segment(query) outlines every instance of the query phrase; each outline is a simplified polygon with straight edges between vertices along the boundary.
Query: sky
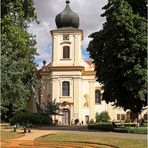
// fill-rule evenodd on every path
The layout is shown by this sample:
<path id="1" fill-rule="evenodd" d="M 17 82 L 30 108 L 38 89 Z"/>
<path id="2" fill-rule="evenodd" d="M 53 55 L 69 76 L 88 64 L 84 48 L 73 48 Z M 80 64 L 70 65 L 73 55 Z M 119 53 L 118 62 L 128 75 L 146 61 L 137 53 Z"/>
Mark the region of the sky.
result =
<path id="1" fill-rule="evenodd" d="M 37 14 L 38 19 L 40 23 L 39 24 L 33 23 L 30 24 L 29 32 L 34 35 L 36 35 L 36 37 L 37 45 L 36 45 L 38 56 L 35 56 L 35 62 L 37 62 L 38 66 L 38 68 L 40 68 L 44 65 L 42 63 L 44 59 L 47 63 L 51 63 L 52 49 L 52 43 L 50 31 L 56 29 L 55 19 L 56 15 L 63 11 L 66 5 L 65 0 L 34 0 L 34 3 L 35 11 Z M 70 0 L 70 6 L 73 11 L 79 15 L 80 24 L 79 28 L 83 30 L 84 35 L 84 39 L 82 45 L 82 51 L 83 59 L 86 60 L 90 60 L 89 55 L 89 54 L 86 49 L 87 49 L 90 40 L 92 39 L 88 38 L 88 36 L 92 33 L 98 31 L 102 28 L 102 24 L 105 22 L 105 18 L 99 16 L 104 12 L 101 8 L 107 4 L 107 0 Z"/>

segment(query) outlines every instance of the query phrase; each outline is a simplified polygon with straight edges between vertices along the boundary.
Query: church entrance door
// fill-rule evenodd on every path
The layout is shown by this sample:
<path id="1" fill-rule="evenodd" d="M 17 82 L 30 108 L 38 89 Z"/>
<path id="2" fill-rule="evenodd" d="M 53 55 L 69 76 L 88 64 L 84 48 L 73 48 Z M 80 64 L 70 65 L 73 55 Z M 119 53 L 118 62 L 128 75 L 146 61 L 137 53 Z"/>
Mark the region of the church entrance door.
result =
<path id="1" fill-rule="evenodd" d="M 62 124 L 67 125 L 71 124 L 70 123 L 70 111 L 67 109 L 63 109 L 62 112 L 63 116 L 62 117 Z"/>

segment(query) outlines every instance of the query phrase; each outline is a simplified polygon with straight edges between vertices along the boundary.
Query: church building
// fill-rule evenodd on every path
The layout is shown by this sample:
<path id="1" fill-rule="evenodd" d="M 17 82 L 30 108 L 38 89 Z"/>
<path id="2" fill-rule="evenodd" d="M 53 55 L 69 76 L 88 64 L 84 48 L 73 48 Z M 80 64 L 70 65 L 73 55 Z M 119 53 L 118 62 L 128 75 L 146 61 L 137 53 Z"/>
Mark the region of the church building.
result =
<path id="1" fill-rule="evenodd" d="M 58 124 L 65 124 L 63 125 L 73 124 L 78 121 L 81 124 L 86 124 L 88 121 L 93 120 L 95 121 L 95 116 L 97 112 L 100 113 L 103 111 L 107 111 L 109 114 L 112 120 L 117 120 L 117 117 L 120 121 L 122 117 L 124 120 L 126 112 L 121 109 L 112 107 L 111 104 L 106 104 L 102 99 L 101 93 L 103 91 L 100 83 L 96 82 L 96 78 L 94 68 L 94 64 L 90 61 L 84 61 L 81 54 L 82 50 L 83 30 L 79 29 L 79 17 L 76 13 L 72 11 L 70 7 L 69 0 L 67 0 L 65 9 L 60 13 L 56 16 L 55 20 L 57 29 L 51 31 L 52 41 L 52 61 L 48 64 L 44 61 L 43 67 L 38 71 L 42 80 L 43 86 L 41 97 L 41 101 L 45 102 L 56 99 L 56 102 L 60 104 L 61 112 L 62 116 L 58 115 L 54 117 Z"/>

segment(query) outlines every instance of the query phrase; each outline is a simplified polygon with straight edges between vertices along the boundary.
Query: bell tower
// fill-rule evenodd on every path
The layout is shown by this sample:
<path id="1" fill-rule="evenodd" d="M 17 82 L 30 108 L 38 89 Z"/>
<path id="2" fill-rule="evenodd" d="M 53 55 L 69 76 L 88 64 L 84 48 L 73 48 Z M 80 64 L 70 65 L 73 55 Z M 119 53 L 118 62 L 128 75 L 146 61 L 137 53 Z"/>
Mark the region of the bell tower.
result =
<path id="1" fill-rule="evenodd" d="M 66 0 L 66 5 L 64 10 L 56 16 L 55 21 L 57 28 L 51 31 L 52 41 L 52 62 L 46 66 L 44 65 L 40 73 L 42 77 L 43 82 L 47 82 L 45 84 L 46 91 L 45 89 L 45 94 L 43 94 L 47 99 L 45 100 L 56 100 L 57 103 L 59 103 L 61 110 L 61 114 L 64 116 L 57 116 L 53 119 L 57 119 L 60 124 L 67 124 L 74 123 L 75 120 L 81 122 L 86 120 L 95 118 L 95 100 L 94 102 L 95 94 L 95 73 L 93 70 L 92 64 L 90 64 L 87 62 L 83 61 L 81 53 L 82 47 L 81 49 L 83 38 L 83 31 L 79 27 L 79 16 L 70 8 L 70 4 L 69 0 Z M 84 98 L 87 94 L 87 106 L 84 106 Z"/>
<path id="2" fill-rule="evenodd" d="M 56 16 L 55 20 L 57 28 L 56 30 L 52 30 L 51 32 L 52 38 L 52 67 L 61 66 L 82 66 L 81 48 L 83 37 L 83 32 L 80 28 L 79 30 L 79 17 L 76 13 L 72 11 L 69 5 L 69 0 L 66 1 L 66 6 L 64 10 Z"/>

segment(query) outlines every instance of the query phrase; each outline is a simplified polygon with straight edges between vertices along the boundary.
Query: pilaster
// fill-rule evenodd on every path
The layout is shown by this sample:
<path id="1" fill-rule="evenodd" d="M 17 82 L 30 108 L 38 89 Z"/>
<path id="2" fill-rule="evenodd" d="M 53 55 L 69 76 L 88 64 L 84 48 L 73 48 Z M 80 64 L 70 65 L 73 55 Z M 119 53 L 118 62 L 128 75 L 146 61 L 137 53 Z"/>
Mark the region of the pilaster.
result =
<path id="1" fill-rule="evenodd" d="M 89 120 L 93 119 L 94 121 L 95 119 L 95 80 L 90 80 L 89 83 L 89 109 L 90 107 L 89 116 Z"/>
<path id="2" fill-rule="evenodd" d="M 74 94 L 73 92 L 74 96 L 73 99 L 74 97 L 74 106 L 73 111 L 74 109 L 74 114 L 73 115 L 74 119 L 79 119 L 79 122 L 81 122 L 82 114 L 82 107 L 81 109 L 82 102 L 82 98 L 81 100 L 82 96 L 81 98 L 82 94 L 82 81 L 81 77 L 76 77 L 78 78 L 74 78 L 74 85 L 73 90 L 74 88 Z"/>

